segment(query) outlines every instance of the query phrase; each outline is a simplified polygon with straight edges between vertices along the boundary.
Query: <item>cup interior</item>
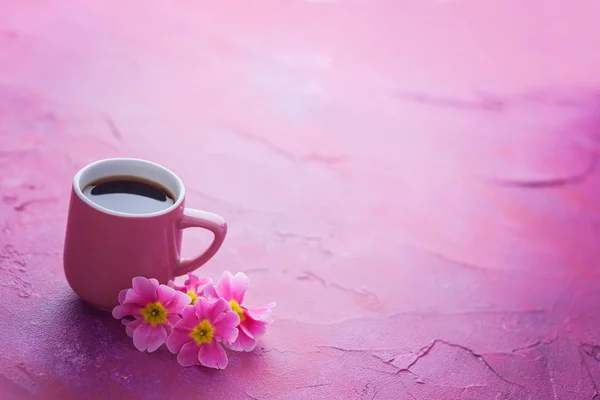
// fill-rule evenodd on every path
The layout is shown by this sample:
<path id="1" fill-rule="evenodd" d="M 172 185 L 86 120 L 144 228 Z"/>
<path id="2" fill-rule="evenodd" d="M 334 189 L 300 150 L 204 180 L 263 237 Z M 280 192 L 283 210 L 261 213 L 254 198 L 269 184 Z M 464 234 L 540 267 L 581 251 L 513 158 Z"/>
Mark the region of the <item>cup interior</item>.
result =
<path id="1" fill-rule="evenodd" d="M 181 204 L 185 194 L 185 189 L 181 180 L 173 172 L 162 166 L 152 162 L 144 160 L 131 158 L 115 158 L 97 161 L 88 165 L 80 170 L 74 177 L 74 189 L 80 199 L 89 205 L 105 213 L 116 215 L 134 217 L 144 217 L 161 215 L 167 213 Z M 129 214 L 105 208 L 95 203 L 88 198 L 83 193 L 84 188 L 91 183 L 105 178 L 109 178 L 115 176 L 125 176 L 136 177 L 148 181 L 154 182 L 168 190 L 174 197 L 175 203 L 168 208 L 152 214 Z"/>

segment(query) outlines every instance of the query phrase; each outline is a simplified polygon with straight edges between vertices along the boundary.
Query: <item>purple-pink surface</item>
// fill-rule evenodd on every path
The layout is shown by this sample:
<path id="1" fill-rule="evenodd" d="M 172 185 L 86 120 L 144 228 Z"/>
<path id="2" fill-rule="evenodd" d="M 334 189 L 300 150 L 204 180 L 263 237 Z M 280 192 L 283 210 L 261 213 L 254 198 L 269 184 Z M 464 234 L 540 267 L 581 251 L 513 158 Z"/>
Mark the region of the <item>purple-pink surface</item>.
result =
<path id="1" fill-rule="evenodd" d="M 600 3 L 594 0 L 384 0 L 168 2 L 125 2 L 0 1 L 0 390 L 2 399 L 472 399 L 590 400 L 600 397 L 600 166 Z M 243 271 L 250 277 L 249 306 L 276 301 L 275 322 L 254 353 L 232 353 L 226 371 L 180 367 L 164 347 L 154 355 L 137 352 L 118 321 L 79 302 L 68 286 L 62 271 L 62 243 L 72 174 L 91 160 L 117 156 L 143 157 L 165 165 L 180 175 L 189 189 L 188 204 L 224 215 L 231 229 L 220 253 L 196 274 L 216 278 L 224 270 Z M 190 255 L 206 244 L 205 235 L 188 231 L 183 248 Z"/>

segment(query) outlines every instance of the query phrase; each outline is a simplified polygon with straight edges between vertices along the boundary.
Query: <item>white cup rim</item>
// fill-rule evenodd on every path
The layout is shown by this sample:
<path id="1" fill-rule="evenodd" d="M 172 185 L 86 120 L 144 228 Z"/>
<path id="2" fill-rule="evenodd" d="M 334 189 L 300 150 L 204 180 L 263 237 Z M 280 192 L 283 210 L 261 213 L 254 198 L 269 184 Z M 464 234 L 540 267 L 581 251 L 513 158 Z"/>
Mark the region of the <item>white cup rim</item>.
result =
<path id="1" fill-rule="evenodd" d="M 184 200 L 185 194 L 185 188 L 180 178 L 174 173 L 165 167 L 150 161 L 136 158 L 109 158 L 93 162 L 80 169 L 75 175 L 73 181 L 73 188 L 79 199 L 89 206 L 103 213 L 119 217 L 134 218 L 145 218 L 156 217 L 167 214 L 180 206 Z M 122 175 L 137 177 L 158 183 L 168 189 L 175 197 L 175 202 L 169 207 L 158 212 L 137 214 L 122 212 L 106 208 L 95 203 L 83 194 L 83 189 L 90 183 L 101 178 Z"/>

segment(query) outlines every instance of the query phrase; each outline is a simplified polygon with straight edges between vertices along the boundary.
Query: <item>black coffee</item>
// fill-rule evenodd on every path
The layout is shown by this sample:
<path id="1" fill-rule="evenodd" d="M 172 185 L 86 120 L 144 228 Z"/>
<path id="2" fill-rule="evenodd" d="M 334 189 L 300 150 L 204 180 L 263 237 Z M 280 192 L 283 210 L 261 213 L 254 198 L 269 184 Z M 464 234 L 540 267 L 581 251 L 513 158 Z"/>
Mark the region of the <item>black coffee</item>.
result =
<path id="1" fill-rule="evenodd" d="M 115 211 L 132 214 L 146 214 L 158 212 L 168 208 L 174 204 L 174 197 L 165 189 L 153 182 L 143 180 L 139 178 L 114 176 L 93 182 L 86 186 L 83 191 L 84 195 L 92 201 L 102 207 Z"/>

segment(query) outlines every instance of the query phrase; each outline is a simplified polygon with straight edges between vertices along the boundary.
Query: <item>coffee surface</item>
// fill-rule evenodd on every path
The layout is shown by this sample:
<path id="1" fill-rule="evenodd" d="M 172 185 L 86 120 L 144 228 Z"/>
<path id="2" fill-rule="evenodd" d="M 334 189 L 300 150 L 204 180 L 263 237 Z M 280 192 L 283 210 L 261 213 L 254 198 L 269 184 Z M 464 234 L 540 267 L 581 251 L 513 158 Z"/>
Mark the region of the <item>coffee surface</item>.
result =
<path id="1" fill-rule="evenodd" d="M 173 195 L 156 183 L 132 177 L 109 177 L 91 183 L 85 187 L 83 191 L 84 195 L 97 205 L 114 211 L 132 214 L 148 214 L 158 212 L 168 208 L 175 203 Z"/>

